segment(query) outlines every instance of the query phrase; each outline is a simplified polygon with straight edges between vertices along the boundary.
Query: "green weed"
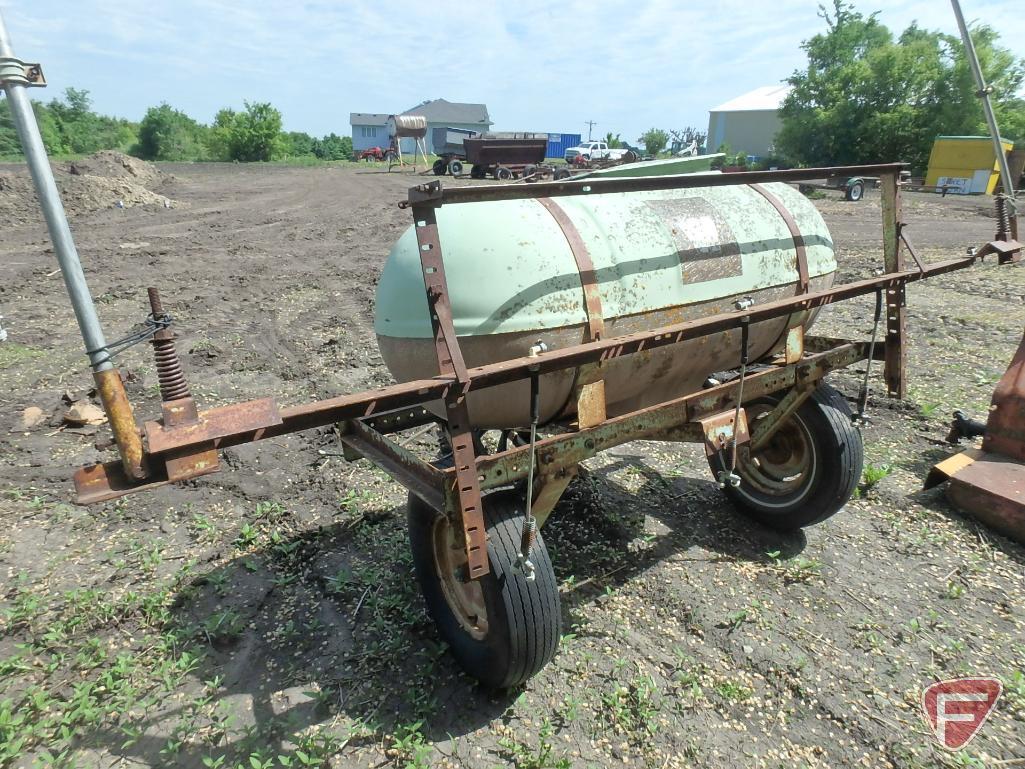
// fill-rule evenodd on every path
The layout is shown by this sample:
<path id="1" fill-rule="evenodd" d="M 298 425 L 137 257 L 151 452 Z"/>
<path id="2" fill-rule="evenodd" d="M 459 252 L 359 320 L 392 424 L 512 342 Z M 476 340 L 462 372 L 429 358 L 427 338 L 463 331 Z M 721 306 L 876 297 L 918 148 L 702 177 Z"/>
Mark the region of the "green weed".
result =
<path id="1" fill-rule="evenodd" d="M 601 720 L 613 730 L 626 735 L 639 742 L 654 734 L 657 728 L 656 717 L 661 707 L 656 697 L 658 689 L 652 676 L 638 676 L 624 684 L 616 683 L 611 691 L 602 695 L 600 713 Z"/>
<path id="2" fill-rule="evenodd" d="M 894 467 L 889 464 L 883 463 L 881 464 L 869 464 L 864 467 L 862 478 L 862 486 L 864 491 L 870 490 L 885 478 L 893 473 Z"/>
<path id="3" fill-rule="evenodd" d="M 570 769 L 573 765 L 567 756 L 555 756 L 552 739 L 553 729 L 551 722 L 545 719 L 538 733 L 538 743 L 536 747 L 531 747 L 521 741 L 509 738 L 503 738 L 499 740 L 499 744 L 506 753 L 505 757 L 510 759 L 515 769 Z"/>
<path id="4" fill-rule="evenodd" d="M 750 698 L 753 694 L 753 690 L 737 682 L 728 680 L 714 685 L 714 691 L 725 700 L 735 702 L 741 702 Z"/>

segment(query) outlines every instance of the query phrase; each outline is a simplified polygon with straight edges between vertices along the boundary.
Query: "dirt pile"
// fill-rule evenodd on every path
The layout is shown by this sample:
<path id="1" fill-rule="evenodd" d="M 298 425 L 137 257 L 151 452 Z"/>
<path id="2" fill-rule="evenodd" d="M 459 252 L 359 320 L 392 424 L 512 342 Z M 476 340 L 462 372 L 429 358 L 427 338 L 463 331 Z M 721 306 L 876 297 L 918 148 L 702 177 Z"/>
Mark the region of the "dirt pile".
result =
<path id="1" fill-rule="evenodd" d="M 151 163 L 114 151 L 101 151 L 83 159 L 69 162 L 63 168 L 69 175 L 104 177 L 114 179 L 128 179 L 147 186 L 162 180 L 164 174 Z"/>
<path id="2" fill-rule="evenodd" d="M 112 151 L 103 151 L 80 160 L 52 164 L 55 179 L 68 215 L 75 216 L 106 208 L 154 204 L 172 206 L 175 202 L 156 191 L 171 178 L 149 163 Z M 0 172 L 0 207 L 6 223 L 16 225 L 40 221 L 38 200 L 27 168 Z"/>

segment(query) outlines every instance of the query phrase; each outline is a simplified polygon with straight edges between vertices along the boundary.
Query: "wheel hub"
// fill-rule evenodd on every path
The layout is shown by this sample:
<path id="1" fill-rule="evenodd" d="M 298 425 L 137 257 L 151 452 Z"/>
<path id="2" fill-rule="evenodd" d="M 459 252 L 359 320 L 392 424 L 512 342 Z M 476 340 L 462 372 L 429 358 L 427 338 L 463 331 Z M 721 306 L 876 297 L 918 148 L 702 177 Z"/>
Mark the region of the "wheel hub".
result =
<path id="1" fill-rule="evenodd" d="M 814 454 L 811 444 L 811 437 L 806 427 L 797 416 L 793 416 L 780 426 L 764 447 L 753 453 L 745 452 L 742 461 L 738 461 L 738 472 L 747 483 L 759 491 L 775 496 L 784 496 L 797 492 L 805 482 L 812 467 Z M 748 412 L 753 424 L 773 409 L 771 405 L 755 404 L 749 407 Z"/>
<path id="2" fill-rule="evenodd" d="M 448 518 L 443 515 L 436 518 L 432 534 L 435 566 L 446 602 L 464 630 L 476 640 L 482 640 L 488 633 L 488 624 L 483 592 L 479 581 L 467 579 L 467 564 L 464 545 Z"/>

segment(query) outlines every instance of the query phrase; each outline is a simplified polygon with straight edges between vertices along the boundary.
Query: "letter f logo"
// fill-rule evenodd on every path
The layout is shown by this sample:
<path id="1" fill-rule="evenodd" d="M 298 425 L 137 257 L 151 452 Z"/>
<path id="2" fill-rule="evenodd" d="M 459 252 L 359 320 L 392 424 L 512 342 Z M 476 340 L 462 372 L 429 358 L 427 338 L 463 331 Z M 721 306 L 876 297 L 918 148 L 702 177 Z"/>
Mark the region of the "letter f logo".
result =
<path id="1" fill-rule="evenodd" d="M 928 722 L 941 745 L 950 750 L 959 750 L 974 738 L 992 711 L 1002 691 L 1002 685 L 998 679 L 989 677 L 944 680 L 931 685 L 923 693 L 923 709 Z"/>

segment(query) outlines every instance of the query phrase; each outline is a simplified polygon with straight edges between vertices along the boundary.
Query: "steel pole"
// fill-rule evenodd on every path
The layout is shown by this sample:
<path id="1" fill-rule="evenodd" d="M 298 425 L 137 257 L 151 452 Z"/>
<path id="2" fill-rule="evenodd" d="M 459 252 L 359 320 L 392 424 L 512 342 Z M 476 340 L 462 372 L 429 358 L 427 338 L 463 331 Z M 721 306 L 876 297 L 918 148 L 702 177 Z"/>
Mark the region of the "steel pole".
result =
<path id="1" fill-rule="evenodd" d="M 105 337 L 85 277 L 43 143 L 25 84 L 7 81 L 4 86 L 13 119 L 40 202 L 42 210 L 93 371 L 98 372 L 112 368 L 107 351 Z M 14 57 L 11 41 L 1 13 L 0 16 L 0 57 Z"/>
<path id="2" fill-rule="evenodd" d="M 966 53 L 978 89 L 977 96 L 981 99 L 987 123 L 993 142 L 999 166 L 1005 194 L 1013 201 L 1015 196 L 1015 192 L 1006 155 L 1003 149 L 996 120 L 989 97 L 990 89 L 986 84 L 976 52 L 975 48 L 963 15 L 959 0 L 951 0 L 952 5 Z"/>
<path id="3" fill-rule="evenodd" d="M 3 83 L 13 120 L 25 155 L 64 280 L 85 346 L 99 394 L 128 477 L 138 481 L 148 475 L 141 438 L 120 374 L 111 361 L 104 334 L 84 274 L 81 263 L 41 137 L 25 84 L 7 78 Z M 0 58 L 14 59 L 11 42 L 3 17 L 0 13 Z"/>

